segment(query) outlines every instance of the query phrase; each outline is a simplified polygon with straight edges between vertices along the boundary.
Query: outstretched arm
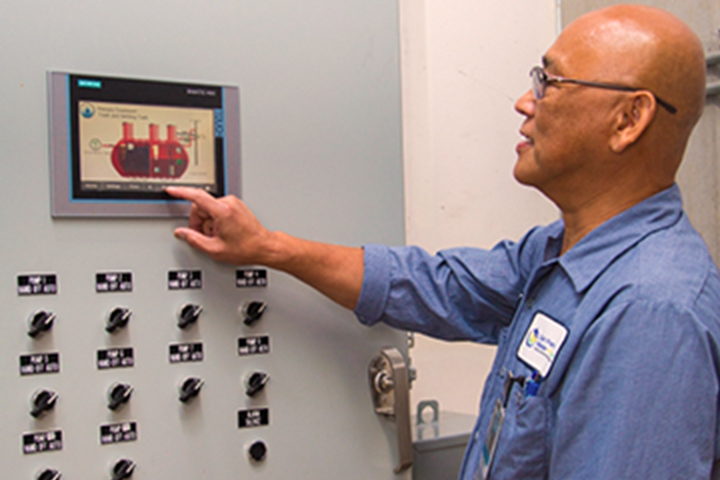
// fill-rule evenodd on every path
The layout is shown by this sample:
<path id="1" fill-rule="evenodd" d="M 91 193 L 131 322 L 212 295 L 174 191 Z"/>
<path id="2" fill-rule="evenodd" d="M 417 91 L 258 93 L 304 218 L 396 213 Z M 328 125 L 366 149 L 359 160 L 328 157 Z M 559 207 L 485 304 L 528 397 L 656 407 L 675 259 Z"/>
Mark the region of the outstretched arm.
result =
<path id="1" fill-rule="evenodd" d="M 354 308 L 360 293 L 363 275 L 363 252 L 361 248 L 347 247 L 303 240 L 283 233 L 269 231 L 262 225 L 243 202 L 233 195 L 217 199 L 199 189 L 180 187 L 169 187 L 165 190 L 172 196 L 192 202 L 188 227 L 177 228 L 174 233 L 176 237 L 187 242 L 190 246 L 207 254 L 215 260 L 238 265 L 258 264 L 286 272 L 313 287 L 334 301 L 347 308 Z"/>

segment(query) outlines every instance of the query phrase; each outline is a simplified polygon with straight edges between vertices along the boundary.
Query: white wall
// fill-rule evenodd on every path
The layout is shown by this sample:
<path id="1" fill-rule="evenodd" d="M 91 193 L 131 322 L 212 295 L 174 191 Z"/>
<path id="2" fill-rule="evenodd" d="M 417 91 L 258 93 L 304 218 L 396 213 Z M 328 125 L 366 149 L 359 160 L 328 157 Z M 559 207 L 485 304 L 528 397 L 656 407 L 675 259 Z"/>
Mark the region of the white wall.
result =
<path id="1" fill-rule="evenodd" d="M 513 110 L 514 101 L 529 88 L 529 71 L 553 41 L 556 29 L 555 0 L 508 0 L 502 1 L 454 0 L 400 0 L 404 134 L 406 222 L 406 241 L 432 251 L 458 245 L 489 247 L 502 238 L 518 238 L 532 225 L 551 222 L 558 217 L 555 207 L 534 191 L 517 184 L 512 176 L 516 144 L 521 138 L 518 132 L 523 118 Z M 418 336 L 411 356 L 419 376 L 412 389 L 413 405 L 424 399 L 438 399 L 442 410 L 474 414 L 477 410 L 482 385 L 492 362 L 494 347 L 463 343 L 445 343 Z"/>

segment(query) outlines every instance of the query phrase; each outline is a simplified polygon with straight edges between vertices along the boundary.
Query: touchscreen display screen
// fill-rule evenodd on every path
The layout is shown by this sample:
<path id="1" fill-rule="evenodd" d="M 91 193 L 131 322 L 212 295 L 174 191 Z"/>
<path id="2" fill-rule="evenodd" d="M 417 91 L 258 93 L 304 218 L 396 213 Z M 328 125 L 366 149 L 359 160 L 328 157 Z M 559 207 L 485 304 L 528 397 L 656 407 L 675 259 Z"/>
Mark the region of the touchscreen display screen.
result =
<path id="1" fill-rule="evenodd" d="M 174 202 L 163 190 L 166 186 L 189 186 L 203 189 L 216 196 L 237 193 L 231 184 L 239 184 L 239 164 L 238 99 L 237 88 L 217 86 L 70 74 L 52 73 L 50 77 L 51 104 L 56 112 L 51 112 L 52 152 L 54 167 L 54 189 L 68 195 L 66 208 L 64 198 L 58 198 L 62 210 L 86 211 L 88 202 L 106 206 L 89 210 L 101 213 L 125 212 L 130 215 L 149 209 L 128 206 L 145 203 Z M 155 213 L 163 211 L 153 206 Z M 56 132 L 65 132 L 66 137 Z"/>

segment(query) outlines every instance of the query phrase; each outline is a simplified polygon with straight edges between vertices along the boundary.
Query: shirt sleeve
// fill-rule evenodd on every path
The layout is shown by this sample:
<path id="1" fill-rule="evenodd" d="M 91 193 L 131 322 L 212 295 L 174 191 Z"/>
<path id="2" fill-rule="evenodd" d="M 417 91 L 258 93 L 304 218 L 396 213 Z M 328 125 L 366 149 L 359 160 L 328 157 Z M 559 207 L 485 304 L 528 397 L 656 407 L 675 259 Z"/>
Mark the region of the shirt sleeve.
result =
<path id="1" fill-rule="evenodd" d="M 610 309 L 587 331 L 555 400 L 559 405 L 556 414 L 555 442 L 552 449 L 549 479 L 582 480 L 618 478 L 686 479 L 710 479 L 714 456 L 718 391 L 718 344 L 692 311 L 664 302 L 637 301 Z"/>
<path id="2" fill-rule="evenodd" d="M 417 247 L 391 247 L 368 245 L 364 247 L 364 277 L 360 296 L 355 312 L 359 320 L 366 325 L 382 322 L 397 328 L 415 331 L 446 340 L 469 340 L 487 343 L 497 343 L 499 331 L 510 323 L 536 250 L 526 236 L 520 243 L 502 242 L 491 250 L 468 248 L 448 249 L 432 255 Z"/>

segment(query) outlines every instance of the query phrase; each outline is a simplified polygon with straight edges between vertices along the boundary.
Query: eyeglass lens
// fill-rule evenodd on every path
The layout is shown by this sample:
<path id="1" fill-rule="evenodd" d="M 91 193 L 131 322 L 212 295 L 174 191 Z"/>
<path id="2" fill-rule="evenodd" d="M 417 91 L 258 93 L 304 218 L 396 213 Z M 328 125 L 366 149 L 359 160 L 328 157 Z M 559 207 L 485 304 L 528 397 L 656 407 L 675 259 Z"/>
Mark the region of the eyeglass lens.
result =
<path id="1" fill-rule="evenodd" d="M 533 94 L 535 99 L 539 100 L 544 97 L 546 81 L 546 77 L 543 70 L 538 67 L 534 67 L 530 72 L 531 81 Z"/>

